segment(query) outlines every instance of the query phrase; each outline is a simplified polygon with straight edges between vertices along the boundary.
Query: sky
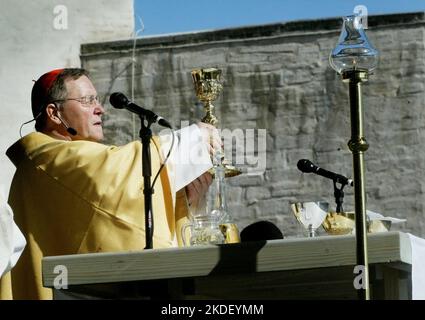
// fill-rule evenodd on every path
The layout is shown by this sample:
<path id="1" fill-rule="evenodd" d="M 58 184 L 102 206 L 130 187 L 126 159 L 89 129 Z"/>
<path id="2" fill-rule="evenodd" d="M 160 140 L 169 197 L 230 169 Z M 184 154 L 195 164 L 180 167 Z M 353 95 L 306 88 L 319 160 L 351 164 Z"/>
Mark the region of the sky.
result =
<path id="1" fill-rule="evenodd" d="M 136 19 L 136 31 L 142 29 L 142 24 L 137 16 L 141 17 L 144 27 L 143 31 L 138 33 L 139 36 L 149 36 L 163 34 L 210 30 L 241 26 L 266 24 L 270 23 L 343 16 L 352 14 L 354 9 L 358 5 L 365 6 L 369 15 L 393 13 L 425 11 L 425 0 L 299 0 L 166 0 L 134 0 Z"/>

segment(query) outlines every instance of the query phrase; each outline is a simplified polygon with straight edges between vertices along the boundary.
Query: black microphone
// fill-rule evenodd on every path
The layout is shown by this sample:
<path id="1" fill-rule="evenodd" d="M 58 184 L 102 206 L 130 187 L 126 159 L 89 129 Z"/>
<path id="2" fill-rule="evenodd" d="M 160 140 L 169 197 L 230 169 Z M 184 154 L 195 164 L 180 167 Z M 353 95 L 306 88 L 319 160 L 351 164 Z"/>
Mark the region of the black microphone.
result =
<path id="1" fill-rule="evenodd" d="M 254 241 L 261 241 L 268 240 L 283 239 L 284 237 L 281 231 L 276 225 L 269 221 L 258 221 L 251 224 L 246 227 L 242 230 L 240 234 L 241 242 Z"/>
<path id="2" fill-rule="evenodd" d="M 63 121 L 59 115 L 57 115 L 62 124 L 66 129 L 66 131 L 70 134 L 74 136 L 77 135 L 77 131 L 73 128 L 68 125 Z"/>
<path id="3" fill-rule="evenodd" d="M 340 183 L 340 184 L 353 186 L 354 184 L 352 179 L 349 179 L 339 174 L 328 171 L 319 167 L 315 165 L 309 160 L 305 159 L 302 159 L 298 161 L 297 166 L 299 170 L 305 173 L 314 173 L 324 177 L 335 181 L 336 183 Z"/>
<path id="4" fill-rule="evenodd" d="M 124 108 L 136 114 L 141 115 L 147 118 L 147 120 L 154 123 L 156 122 L 160 125 L 172 129 L 172 127 L 168 121 L 154 113 L 153 111 L 143 108 L 135 104 L 128 100 L 128 99 L 124 94 L 119 92 L 116 92 L 111 94 L 110 98 L 110 102 L 113 107 L 118 109 L 122 109 Z"/>

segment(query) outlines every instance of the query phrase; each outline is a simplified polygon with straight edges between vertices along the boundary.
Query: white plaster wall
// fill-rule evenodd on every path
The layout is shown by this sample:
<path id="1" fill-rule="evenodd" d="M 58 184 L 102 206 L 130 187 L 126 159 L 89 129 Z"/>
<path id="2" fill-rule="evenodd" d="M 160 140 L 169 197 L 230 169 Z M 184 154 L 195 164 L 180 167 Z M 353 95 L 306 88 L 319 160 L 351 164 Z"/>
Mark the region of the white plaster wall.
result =
<path id="1" fill-rule="evenodd" d="M 130 39 L 134 28 L 134 15 L 133 0 L 39 0 L 35 1 L 21 0 L 0 0 L 0 7 L 0 179 L 0 183 L 7 195 L 13 174 L 15 169 L 5 154 L 8 147 L 19 138 L 19 128 L 22 123 L 32 118 L 30 100 L 30 95 L 33 84 L 32 80 L 37 78 L 47 71 L 56 68 L 80 66 L 80 44 L 85 43 L 125 39 Z M 23 129 L 23 134 L 29 133 L 34 127 L 32 122 Z"/>

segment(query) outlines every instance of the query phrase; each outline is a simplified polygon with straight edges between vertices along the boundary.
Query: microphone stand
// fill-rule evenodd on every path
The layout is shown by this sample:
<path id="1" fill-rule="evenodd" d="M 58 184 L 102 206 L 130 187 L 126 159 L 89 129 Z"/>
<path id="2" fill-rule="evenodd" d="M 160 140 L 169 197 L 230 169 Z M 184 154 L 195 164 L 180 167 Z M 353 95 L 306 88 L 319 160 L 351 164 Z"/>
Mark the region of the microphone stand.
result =
<path id="1" fill-rule="evenodd" d="M 139 137 L 141 138 L 142 146 L 142 165 L 144 184 L 144 202 L 145 224 L 145 233 L 146 245 L 144 249 L 153 249 L 153 241 L 154 223 L 153 216 L 152 199 L 152 195 L 154 191 L 151 185 L 151 161 L 150 144 L 152 136 L 152 132 L 150 128 L 152 122 L 147 120 L 147 126 L 145 123 L 145 117 L 139 113 L 139 115 L 141 122 L 141 128 L 139 132 Z"/>
<path id="2" fill-rule="evenodd" d="M 343 208 L 342 206 L 344 195 L 343 188 L 347 185 L 342 183 L 340 188 L 337 187 L 337 180 L 335 179 L 333 180 L 334 190 L 334 194 L 336 205 L 336 212 L 339 213 L 343 212 Z"/>

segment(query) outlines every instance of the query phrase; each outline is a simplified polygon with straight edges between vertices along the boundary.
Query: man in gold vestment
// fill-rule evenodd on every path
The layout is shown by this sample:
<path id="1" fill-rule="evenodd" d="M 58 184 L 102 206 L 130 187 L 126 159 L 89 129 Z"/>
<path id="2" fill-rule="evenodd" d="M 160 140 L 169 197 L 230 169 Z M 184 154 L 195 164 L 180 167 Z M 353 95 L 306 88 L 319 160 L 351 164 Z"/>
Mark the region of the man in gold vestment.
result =
<path id="1" fill-rule="evenodd" d="M 140 142 L 134 142 L 118 147 L 98 143 L 103 139 L 102 118 L 104 110 L 97 97 L 97 92 L 84 69 L 58 69 L 45 74 L 35 82 L 32 92 L 32 107 L 37 132 L 30 133 L 18 141 L 7 150 L 7 155 L 17 168 L 10 191 L 9 203 L 14 212 L 16 222 L 26 238 L 27 246 L 15 268 L 1 280 L 1 297 L 17 299 L 52 299 L 52 291 L 42 286 L 41 259 L 46 256 L 101 252 L 140 250 L 145 246 L 142 162 L 142 146 Z M 178 142 L 174 152 L 182 154 L 191 153 L 183 149 L 194 145 L 195 138 L 201 137 L 197 152 L 204 161 L 193 163 L 188 160 L 181 165 L 177 162 L 161 171 L 153 196 L 153 209 L 155 225 L 153 243 L 154 248 L 178 246 L 180 225 L 187 215 L 187 205 L 198 200 L 206 191 L 211 181 L 211 175 L 206 172 L 211 166 L 208 141 L 215 141 L 214 147 L 220 144 L 217 132 L 211 126 L 199 124 L 183 128 L 177 138 Z M 160 138 L 155 138 L 151 145 L 152 173 L 156 173 L 163 159 L 163 155 Z"/>

